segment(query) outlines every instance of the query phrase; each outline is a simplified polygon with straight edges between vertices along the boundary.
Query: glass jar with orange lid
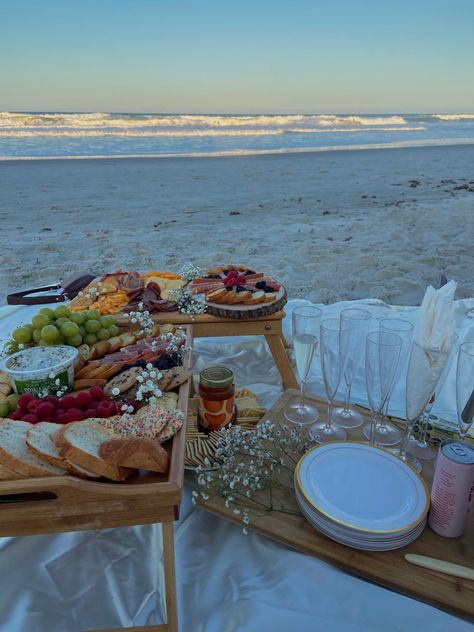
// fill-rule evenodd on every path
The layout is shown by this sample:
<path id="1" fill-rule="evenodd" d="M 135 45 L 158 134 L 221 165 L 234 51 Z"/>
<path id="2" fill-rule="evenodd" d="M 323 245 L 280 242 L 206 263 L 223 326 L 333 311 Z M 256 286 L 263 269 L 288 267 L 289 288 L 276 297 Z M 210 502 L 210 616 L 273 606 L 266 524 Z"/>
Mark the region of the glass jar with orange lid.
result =
<path id="1" fill-rule="evenodd" d="M 227 367 L 218 365 L 216 366 L 207 367 L 201 371 L 199 383 L 199 423 L 202 429 L 206 432 L 214 431 L 236 422 L 236 413 L 234 401 L 235 390 L 233 373 L 231 369 Z"/>

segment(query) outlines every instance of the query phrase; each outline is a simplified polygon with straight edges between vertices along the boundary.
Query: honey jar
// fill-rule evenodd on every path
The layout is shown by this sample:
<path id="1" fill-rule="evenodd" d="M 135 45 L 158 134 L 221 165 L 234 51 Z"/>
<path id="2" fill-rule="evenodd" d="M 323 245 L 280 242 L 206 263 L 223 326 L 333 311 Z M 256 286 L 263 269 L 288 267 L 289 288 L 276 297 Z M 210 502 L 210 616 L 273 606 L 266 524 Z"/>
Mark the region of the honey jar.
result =
<path id="1" fill-rule="evenodd" d="M 234 386 L 234 376 L 232 370 L 227 367 L 218 365 L 207 367 L 200 372 L 199 387 L 199 422 L 202 429 L 207 432 L 223 428 L 236 421 L 236 414 L 234 402 L 235 387 Z"/>

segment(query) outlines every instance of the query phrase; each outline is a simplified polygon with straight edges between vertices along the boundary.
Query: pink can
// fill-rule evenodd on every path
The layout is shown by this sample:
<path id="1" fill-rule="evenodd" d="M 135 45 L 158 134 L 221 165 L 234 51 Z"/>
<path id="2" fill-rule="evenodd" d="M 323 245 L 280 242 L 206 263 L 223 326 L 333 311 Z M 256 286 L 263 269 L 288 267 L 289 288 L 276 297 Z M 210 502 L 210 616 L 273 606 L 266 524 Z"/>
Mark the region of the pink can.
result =
<path id="1" fill-rule="evenodd" d="M 434 532 L 445 537 L 452 538 L 461 536 L 466 528 L 470 504 L 474 488 L 474 446 L 464 442 L 453 440 L 449 440 L 441 443 L 436 465 L 431 495 L 431 506 L 428 523 Z"/>

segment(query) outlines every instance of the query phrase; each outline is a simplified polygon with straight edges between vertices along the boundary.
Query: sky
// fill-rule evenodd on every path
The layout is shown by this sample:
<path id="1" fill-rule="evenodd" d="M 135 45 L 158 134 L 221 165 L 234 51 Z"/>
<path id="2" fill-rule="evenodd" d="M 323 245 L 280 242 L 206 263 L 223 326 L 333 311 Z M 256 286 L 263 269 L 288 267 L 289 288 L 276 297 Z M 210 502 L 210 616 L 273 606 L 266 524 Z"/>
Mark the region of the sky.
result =
<path id="1" fill-rule="evenodd" d="M 285 0 L 0 0 L 0 111 L 80 111 L 205 113 L 267 113 L 474 112 L 474 0 Z"/>

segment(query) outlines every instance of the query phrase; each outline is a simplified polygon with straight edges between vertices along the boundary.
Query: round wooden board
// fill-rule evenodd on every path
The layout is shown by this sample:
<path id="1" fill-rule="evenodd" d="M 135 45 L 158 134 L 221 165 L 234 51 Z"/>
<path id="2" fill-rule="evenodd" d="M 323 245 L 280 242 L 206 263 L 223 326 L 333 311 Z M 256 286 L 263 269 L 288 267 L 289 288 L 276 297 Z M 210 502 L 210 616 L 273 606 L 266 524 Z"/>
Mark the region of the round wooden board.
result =
<path id="1" fill-rule="evenodd" d="M 285 287 L 281 286 L 274 301 L 270 303 L 265 303 L 254 305 L 229 305 L 206 302 L 206 313 L 215 316 L 236 319 L 251 319 L 262 318 L 277 312 L 283 308 L 287 301 L 287 295 Z"/>

